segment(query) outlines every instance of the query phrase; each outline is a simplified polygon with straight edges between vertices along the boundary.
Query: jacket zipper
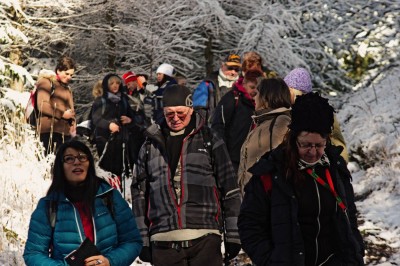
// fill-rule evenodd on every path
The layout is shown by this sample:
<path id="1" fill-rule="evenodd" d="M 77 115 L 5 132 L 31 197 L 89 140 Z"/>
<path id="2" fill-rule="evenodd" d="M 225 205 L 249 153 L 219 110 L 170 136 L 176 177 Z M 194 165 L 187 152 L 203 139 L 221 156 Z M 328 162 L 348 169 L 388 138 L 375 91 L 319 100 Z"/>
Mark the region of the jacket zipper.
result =
<path id="1" fill-rule="evenodd" d="M 82 242 L 83 242 L 83 238 L 82 233 L 80 228 L 79 223 L 80 218 L 78 217 L 76 208 L 75 207 L 72 202 L 71 203 L 68 199 L 68 202 L 72 205 L 74 212 L 75 220 L 76 224 L 79 234 L 81 241 Z"/>
<path id="2" fill-rule="evenodd" d="M 178 224 L 178 228 L 182 230 L 182 225 L 181 208 L 184 194 L 183 177 L 183 167 L 184 163 L 182 153 L 184 145 L 186 141 L 191 134 L 190 134 L 183 140 L 180 155 L 180 171 L 181 175 L 180 180 L 180 187 L 181 193 L 179 201 L 179 204 L 178 202 L 176 194 L 173 190 L 172 182 L 173 182 L 170 169 L 170 167 L 168 164 L 168 181 L 170 193 L 174 202 L 176 209 L 177 207 Z"/>
<path id="3" fill-rule="evenodd" d="M 314 179 L 315 188 L 316 186 L 316 191 L 318 199 L 318 211 L 317 220 L 318 230 L 315 239 L 315 249 L 316 247 L 315 261 L 314 265 L 317 265 L 318 255 L 319 257 L 318 242 L 318 238 L 320 231 L 320 222 L 319 218 L 321 211 L 321 203 L 319 191 L 318 185 Z"/>
<path id="4" fill-rule="evenodd" d="M 212 188 L 214 189 L 214 194 L 216 199 L 217 207 L 217 212 L 215 218 L 216 221 L 219 226 L 219 222 L 218 218 L 220 215 L 221 210 L 220 205 L 220 203 L 217 189 L 216 187 Z"/>

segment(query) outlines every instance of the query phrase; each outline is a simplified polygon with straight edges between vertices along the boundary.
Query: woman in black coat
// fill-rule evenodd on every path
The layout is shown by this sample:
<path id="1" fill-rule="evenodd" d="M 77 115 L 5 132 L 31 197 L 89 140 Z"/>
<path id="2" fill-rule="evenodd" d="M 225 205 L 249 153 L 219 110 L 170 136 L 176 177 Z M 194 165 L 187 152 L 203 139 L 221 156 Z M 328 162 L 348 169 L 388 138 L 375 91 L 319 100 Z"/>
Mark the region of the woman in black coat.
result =
<path id="1" fill-rule="evenodd" d="M 137 156 L 135 152 L 131 150 L 134 146 L 133 142 L 137 136 L 131 134 L 137 126 L 135 122 L 135 114 L 129 104 L 126 94 L 122 92 L 123 87 L 121 78 L 115 74 L 107 74 L 102 81 L 103 95 L 96 98 L 92 107 L 92 121 L 94 126 L 94 130 L 96 147 L 100 160 L 100 167 L 118 176 L 121 176 L 122 170 L 131 168 Z"/>
<path id="2" fill-rule="evenodd" d="M 329 137 L 333 123 L 333 108 L 328 104 L 328 100 L 315 93 L 310 93 L 303 96 L 299 96 L 292 108 L 292 119 L 290 129 L 283 143 L 266 158 L 262 159 L 249 170 L 254 174 L 245 189 L 245 193 L 238 221 L 238 226 L 242 247 L 257 266 L 268 265 L 292 266 L 303 265 L 307 266 L 316 265 L 332 266 L 357 265 L 363 265 L 364 247 L 361 235 L 357 227 L 356 208 L 354 201 L 354 194 L 351 182 L 351 176 L 346 166 L 344 159 L 340 156 L 341 148 L 331 145 Z"/>

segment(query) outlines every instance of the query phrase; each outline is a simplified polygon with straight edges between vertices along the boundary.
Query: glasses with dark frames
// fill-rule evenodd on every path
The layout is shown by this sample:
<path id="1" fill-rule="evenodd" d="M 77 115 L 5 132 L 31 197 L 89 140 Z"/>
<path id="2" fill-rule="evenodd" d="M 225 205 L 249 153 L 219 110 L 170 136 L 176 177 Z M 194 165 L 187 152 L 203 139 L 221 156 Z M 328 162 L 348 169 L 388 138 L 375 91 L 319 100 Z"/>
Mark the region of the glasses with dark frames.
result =
<path id="1" fill-rule="evenodd" d="M 315 148 L 317 150 L 321 150 L 325 149 L 326 145 L 326 143 L 327 142 L 314 144 L 310 143 L 300 143 L 300 142 L 296 140 L 298 147 L 301 149 L 309 151 L 310 150 L 313 148 Z"/>
<path id="2" fill-rule="evenodd" d="M 84 162 L 88 161 L 89 158 L 88 157 L 86 154 L 78 154 L 77 156 L 71 155 L 65 155 L 63 158 L 63 162 L 69 164 L 74 164 L 76 159 L 78 159 L 79 162 Z"/>

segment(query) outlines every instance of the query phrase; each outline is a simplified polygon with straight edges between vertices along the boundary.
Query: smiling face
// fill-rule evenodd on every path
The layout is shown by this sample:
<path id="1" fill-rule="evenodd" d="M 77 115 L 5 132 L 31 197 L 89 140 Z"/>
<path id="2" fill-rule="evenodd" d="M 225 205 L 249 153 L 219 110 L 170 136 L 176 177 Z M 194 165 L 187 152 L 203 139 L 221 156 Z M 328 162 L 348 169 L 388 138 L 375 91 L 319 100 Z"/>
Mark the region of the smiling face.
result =
<path id="1" fill-rule="evenodd" d="M 73 148 L 67 148 L 63 154 L 63 158 L 64 174 L 66 179 L 69 183 L 73 185 L 77 185 L 83 182 L 86 178 L 88 173 L 89 163 L 88 156 L 84 153 L 80 151 Z"/>
<path id="2" fill-rule="evenodd" d="M 62 70 L 64 71 L 57 70 L 58 80 L 65 84 L 67 84 L 71 81 L 75 70 L 73 69 L 70 69 L 66 70 Z"/>
<path id="3" fill-rule="evenodd" d="M 177 132 L 185 128 L 189 123 L 191 119 L 191 116 L 193 112 L 193 108 L 188 107 L 184 106 L 174 106 L 172 107 L 164 107 L 164 115 L 166 119 L 167 124 L 171 131 Z"/>
<path id="4" fill-rule="evenodd" d="M 257 83 L 252 81 L 246 81 L 246 78 L 243 83 L 243 87 L 245 88 L 247 93 L 253 98 L 257 95 L 258 91 L 257 90 Z"/>

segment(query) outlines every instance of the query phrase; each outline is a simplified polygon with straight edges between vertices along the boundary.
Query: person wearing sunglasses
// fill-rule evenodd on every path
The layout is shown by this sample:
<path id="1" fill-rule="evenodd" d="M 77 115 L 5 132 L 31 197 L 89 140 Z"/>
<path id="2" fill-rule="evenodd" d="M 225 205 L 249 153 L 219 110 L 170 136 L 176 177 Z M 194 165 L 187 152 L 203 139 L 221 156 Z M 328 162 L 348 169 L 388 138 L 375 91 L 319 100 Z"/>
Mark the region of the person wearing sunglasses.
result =
<path id="1" fill-rule="evenodd" d="M 158 124 L 151 125 L 145 132 L 147 140 L 139 152 L 139 158 L 133 172 L 133 177 L 131 189 L 133 210 L 137 220 L 144 243 L 143 249 L 139 257 L 142 261 L 151 262 L 156 266 L 181 265 L 201 266 L 205 265 L 212 266 L 222 265 L 221 242 L 221 228 L 224 224 L 225 232 L 224 242 L 226 252 L 224 260 L 228 261 L 236 256 L 240 250 L 240 244 L 237 233 L 237 219 L 240 203 L 240 198 L 236 180 L 236 175 L 231 164 L 225 144 L 205 123 L 204 118 L 193 110 L 192 103 L 192 95 L 189 89 L 181 85 L 173 85 L 166 89 L 163 95 L 163 106 L 164 119 Z"/>
<path id="2" fill-rule="evenodd" d="M 352 178 L 345 161 L 340 155 L 342 147 L 333 145 L 330 139 L 334 118 L 334 110 L 327 100 L 316 93 L 311 92 L 297 97 L 292 107 L 290 129 L 283 141 L 268 157 L 263 157 L 249 170 L 253 175 L 246 187 L 238 221 L 239 233 L 243 248 L 256 265 L 279 265 L 283 266 L 310 265 L 336 266 L 363 265 L 364 247 L 363 240 L 357 225 L 357 211 L 351 182 Z"/>
<path id="3" fill-rule="evenodd" d="M 220 67 L 217 71 L 213 72 L 202 81 L 195 89 L 193 95 L 193 105 L 196 110 L 205 117 L 206 121 L 210 122 L 209 121 L 213 114 L 214 110 L 221 99 L 228 91 L 230 91 L 233 85 L 239 78 L 241 71 L 242 64 L 241 63 L 241 57 L 237 54 L 231 52 L 221 63 Z"/>
<path id="4" fill-rule="evenodd" d="M 114 189 L 105 181 L 96 176 L 93 156 L 85 144 L 76 140 L 71 140 L 61 145 L 56 154 L 52 174 L 52 181 L 46 196 L 40 199 L 31 217 L 26 245 L 23 255 L 26 265 L 67 265 L 66 260 L 67 255 L 78 248 L 88 238 L 97 249 L 98 254 L 85 257 L 85 266 L 93 265 L 104 266 L 117 265 L 122 266 L 131 265 L 142 249 L 142 241 L 133 215 L 129 206 L 120 193 Z"/>

